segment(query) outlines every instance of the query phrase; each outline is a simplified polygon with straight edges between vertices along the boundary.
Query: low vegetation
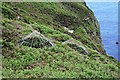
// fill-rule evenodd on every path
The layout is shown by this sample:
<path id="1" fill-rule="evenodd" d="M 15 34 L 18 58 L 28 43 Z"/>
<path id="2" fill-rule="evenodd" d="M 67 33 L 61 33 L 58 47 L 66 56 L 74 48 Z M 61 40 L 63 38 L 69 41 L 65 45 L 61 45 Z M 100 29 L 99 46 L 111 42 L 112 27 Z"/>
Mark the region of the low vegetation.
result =
<path id="1" fill-rule="evenodd" d="M 39 3 L 31 2 L 33 3 L 26 2 L 20 3 L 10 2 L 6 2 L 1 5 L 3 18 L 2 23 L 2 40 L 1 38 L 0 43 L 2 46 L 2 74 L 3 78 L 117 78 L 119 77 L 120 67 L 120 63 L 115 59 L 107 54 L 104 49 L 102 43 L 99 29 L 99 25 L 92 11 L 87 7 L 85 3 Z M 36 31 L 45 36 L 50 42 L 54 44 L 54 46 L 49 46 L 48 48 L 47 44 L 44 44 L 44 47 L 41 48 L 39 44 L 40 44 L 47 40 L 43 38 L 29 38 L 25 40 L 27 43 L 20 45 L 21 40 L 24 38 L 28 35 L 32 33 L 34 31 Z M 73 39 L 80 43 L 88 50 L 89 54 L 86 55 L 84 50 L 81 48 L 75 45 L 67 44 L 62 44 L 66 41 L 71 39 Z M 64 31 L 64 27 L 74 31 L 73 33 L 70 33 L 65 30 Z M 89 17 L 88 21 L 85 19 Z"/>

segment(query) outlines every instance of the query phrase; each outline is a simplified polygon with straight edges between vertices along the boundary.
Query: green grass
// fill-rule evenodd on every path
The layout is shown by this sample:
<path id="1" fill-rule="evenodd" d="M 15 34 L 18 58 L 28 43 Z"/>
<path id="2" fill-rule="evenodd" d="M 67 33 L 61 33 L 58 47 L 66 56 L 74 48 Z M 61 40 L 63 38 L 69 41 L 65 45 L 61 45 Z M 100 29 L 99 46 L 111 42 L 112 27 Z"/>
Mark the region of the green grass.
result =
<path id="1" fill-rule="evenodd" d="M 101 78 L 99 77 L 106 78 L 110 78 L 117 77 L 118 75 L 118 70 L 119 72 L 116 62 L 109 60 L 109 58 L 94 51 L 92 51 L 91 55 L 83 55 L 73 50 L 69 47 L 66 45 L 62 45 L 64 46 L 55 47 L 40 49 L 31 48 L 22 46 L 20 47 L 15 48 L 14 58 L 9 58 L 11 57 L 5 58 L 3 57 L 3 77 L 10 77 L 12 78 L 17 77 L 15 78 L 24 77 L 30 77 L 28 78 L 35 77 L 39 77 L 44 78 L 42 77 L 62 78 L 75 78 L 79 77 L 88 78 Z M 8 74 L 4 73 L 6 72 L 10 72 Z"/>
<path id="2" fill-rule="evenodd" d="M 3 18 L 2 22 L 3 26 L 3 30 L 2 39 L 0 39 L 0 43 L 2 46 L 2 51 L 3 49 L 2 56 L 2 74 L 3 78 L 117 78 L 120 71 L 120 64 L 117 60 L 110 56 L 105 53 L 102 43 L 101 43 L 99 26 L 96 26 L 94 21 L 93 23 L 92 20 L 96 20 L 93 12 L 83 3 L 32 3 L 34 2 L 30 3 L 24 2 L 26 3 L 3 3 L 0 7 L 3 9 L 2 14 L 4 15 Z M 56 45 L 51 47 L 38 48 L 34 48 L 27 46 L 23 45 L 19 46 L 19 41 L 34 31 L 35 29 L 46 37 L 53 43 Z M 86 48 L 90 54 L 88 55 L 82 54 L 85 52 L 80 48 L 70 47 L 70 45 L 64 44 L 61 43 L 72 38 Z M 70 29 L 70 30 L 74 30 L 74 33 L 70 33 L 64 30 L 64 27 L 66 27 Z M 84 21 L 83 19 L 87 17 L 89 16 L 87 15 L 91 16 L 91 20 Z M 17 16 L 20 16 L 20 20 L 16 19 Z M 36 44 L 36 41 L 35 43 L 30 43 L 31 45 Z M 96 36 L 92 37 L 93 33 Z"/>

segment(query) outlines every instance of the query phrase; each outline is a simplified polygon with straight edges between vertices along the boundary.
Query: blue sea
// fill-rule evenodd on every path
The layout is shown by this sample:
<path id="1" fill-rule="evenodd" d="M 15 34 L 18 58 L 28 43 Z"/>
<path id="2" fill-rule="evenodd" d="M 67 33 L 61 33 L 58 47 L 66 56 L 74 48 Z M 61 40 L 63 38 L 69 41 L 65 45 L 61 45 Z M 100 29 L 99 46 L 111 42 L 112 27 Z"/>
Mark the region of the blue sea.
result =
<path id="1" fill-rule="evenodd" d="M 118 3 L 116 2 L 87 2 L 87 6 L 93 11 L 96 17 L 100 23 L 100 29 L 102 40 L 102 42 L 107 53 L 111 56 L 112 56 L 118 60 L 118 58 L 120 62 L 120 59 L 118 57 L 118 44 L 115 43 L 118 42 Z"/>

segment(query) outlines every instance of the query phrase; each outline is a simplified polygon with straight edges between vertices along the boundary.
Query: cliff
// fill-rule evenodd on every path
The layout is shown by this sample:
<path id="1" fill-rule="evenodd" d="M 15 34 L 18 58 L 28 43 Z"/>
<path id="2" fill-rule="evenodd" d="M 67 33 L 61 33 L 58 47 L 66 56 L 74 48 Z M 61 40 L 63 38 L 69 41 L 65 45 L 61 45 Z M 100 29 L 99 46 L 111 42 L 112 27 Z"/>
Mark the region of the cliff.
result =
<path id="1" fill-rule="evenodd" d="M 106 54 L 106 53 L 102 44 L 100 33 L 100 28 L 99 23 L 95 17 L 93 12 L 87 7 L 85 2 L 76 3 L 66 2 L 57 3 L 35 2 L 16 2 L 18 3 L 12 2 L 4 3 L 1 4 L 3 18 L 2 21 L 3 26 L 2 29 L 2 37 L 1 41 L 2 45 L 2 53 L 3 57 L 2 64 L 3 65 L 2 74 L 4 78 L 32 78 L 30 77 L 41 78 L 45 77 L 48 78 L 77 78 L 75 77 L 84 78 L 101 78 L 99 77 L 106 78 L 114 78 L 118 77 L 118 73 L 120 66 L 117 60 L 116 60 L 112 57 Z"/>

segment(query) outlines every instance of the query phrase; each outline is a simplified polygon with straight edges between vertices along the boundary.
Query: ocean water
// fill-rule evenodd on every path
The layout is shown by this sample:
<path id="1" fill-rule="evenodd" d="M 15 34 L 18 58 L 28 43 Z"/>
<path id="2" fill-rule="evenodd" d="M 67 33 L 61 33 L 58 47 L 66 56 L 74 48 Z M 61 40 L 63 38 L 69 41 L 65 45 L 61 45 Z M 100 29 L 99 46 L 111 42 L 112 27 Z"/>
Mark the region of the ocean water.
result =
<path id="1" fill-rule="evenodd" d="M 102 42 L 106 51 L 109 55 L 114 57 L 115 58 L 120 61 L 120 59 L 118 57 L 118 45 L 115 43 L 118 42 L 118 3 L 116 2 L 87 2 L 87 6 L 93 11 L 96 17 L 100 23 L 100 29 L 102 40 Z"/>

